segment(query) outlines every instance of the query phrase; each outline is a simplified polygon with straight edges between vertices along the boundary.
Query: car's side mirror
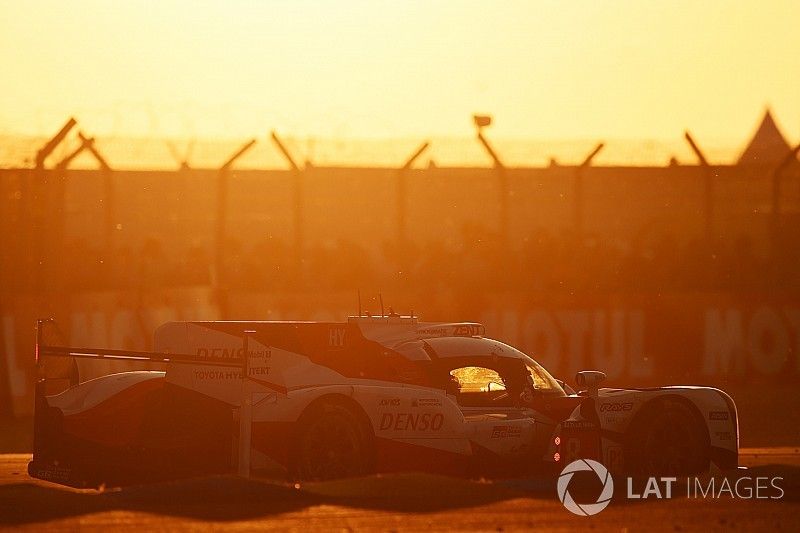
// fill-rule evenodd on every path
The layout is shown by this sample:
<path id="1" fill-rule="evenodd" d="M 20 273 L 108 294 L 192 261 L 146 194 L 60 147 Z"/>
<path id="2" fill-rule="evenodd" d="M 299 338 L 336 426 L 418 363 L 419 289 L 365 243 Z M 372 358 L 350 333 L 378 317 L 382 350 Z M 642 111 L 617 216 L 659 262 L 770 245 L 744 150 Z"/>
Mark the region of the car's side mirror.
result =
<path id="1" fill-rule="evenodd" d="M 599 385 L 606 379 L 606 374 L 600 371 L 588 370 L 583 371 L 579 371 L 575 378 L 577 386 L 588 391 L 588 395 L 592 397 L 597 397 Z"/>
<path id="2" fill-rule="evenodd" d="M 572 387 L 563 381 L 559 379 L 556 379 L 556 381 L 561 387 L 567 395 L 572 395 L 576 394 L 576 393 Z"/>

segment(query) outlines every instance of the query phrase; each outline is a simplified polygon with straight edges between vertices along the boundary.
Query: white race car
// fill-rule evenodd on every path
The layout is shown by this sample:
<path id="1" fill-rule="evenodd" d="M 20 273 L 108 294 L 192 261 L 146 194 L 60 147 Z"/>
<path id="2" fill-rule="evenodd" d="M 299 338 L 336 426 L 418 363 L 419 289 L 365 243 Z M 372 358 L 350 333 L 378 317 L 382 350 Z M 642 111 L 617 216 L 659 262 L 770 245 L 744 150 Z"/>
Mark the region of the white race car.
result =
<path id="1" fill-rule="evenodd" d="M 295 479 L 323 479 L 410 470 L 472 476 L 514 476 L 556 472 L 575 458 L 593 458 L 614 471 L 651 475 L 678 474 L 736 468 L 738 459 L 737 409 L 729 395 L 715 388 L 682 386 L 639 389 L 598 389 L 603 372 L 584 371 L 577 374 L 578 393 L 552 376 L 532 358 L 507 344 L 484 337 L 484 327 L 476 323 L 424 323 L 411 316 L 356 316 L 343 323 L 293 322 L 168 322 L 156 330 L 154 352 L 136 352 L 43 345 L 41 321 L 36 349 L 40 378 L 36 387 L 34 456 L 28 468 L 31 476 L 73 486 L 121 485 L 228 472 L 250 473 L 280 467 Z M 163 370 L 121 372 L 79 382 L 75 357 L 134 360 L 162 363 Z M 70 372 L 53 370 L 71 360 Z"/>

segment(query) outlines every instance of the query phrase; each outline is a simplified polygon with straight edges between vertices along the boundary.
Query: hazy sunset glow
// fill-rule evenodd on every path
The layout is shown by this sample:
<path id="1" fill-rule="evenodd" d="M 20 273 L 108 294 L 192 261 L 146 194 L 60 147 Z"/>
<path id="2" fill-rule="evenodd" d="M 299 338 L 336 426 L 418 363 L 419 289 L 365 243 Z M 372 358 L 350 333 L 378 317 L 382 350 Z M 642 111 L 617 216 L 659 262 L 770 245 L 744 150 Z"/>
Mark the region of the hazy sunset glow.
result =
<path id="1" fill-rule="evenodd" d="M 0 529 L 83 530 L 127 529 L 180 531 L 207 528 L 394 531 L 623 530 L 800 530 L 800 169 L 800 0 L 0 0 Z"/>
<path id="2" fill-rule="evenodd" d="M 800 138 L 800 55 L 790 52 L 800 50 L 800 4 L 793 1 L 675 2 L 402 2 L 350 1 L 324 2 L 295 0 L 284 2 L 43 2 L 0 2 L 0 66 L 4 82 L 0 97 L 0 133 L 49 134 L 70 115 L 76 115 L 87 129 L 99 135 L 235 137 L 258 135 L 273 127 L 292 135 L 365 138 L 471 134 L 470 113 L 483 111 L 494 115 L 493 136 L 531 138 L 676 138 L 688 127 L 701 139 L 728 139 L 740 143 L 769 104 L 789 139 Z"/>

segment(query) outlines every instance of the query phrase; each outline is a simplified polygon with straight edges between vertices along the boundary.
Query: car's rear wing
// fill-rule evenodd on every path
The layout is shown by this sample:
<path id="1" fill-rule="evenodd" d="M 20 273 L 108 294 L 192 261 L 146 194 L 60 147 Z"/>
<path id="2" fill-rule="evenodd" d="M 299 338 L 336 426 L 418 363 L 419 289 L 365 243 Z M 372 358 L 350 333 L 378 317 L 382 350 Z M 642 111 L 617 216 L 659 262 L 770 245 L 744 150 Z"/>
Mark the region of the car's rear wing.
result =
<path id="1" fill-rule="evenodd" d="M 46 320 L 38 319 L 36 325 L 35 355 L 37 366 L 43 357 L 71 357 L 95 359 L 111 359 L 160 363 L 195 364 L 235 367 L 243 367 L 246 362 L 246 358 L 233 355 L 225 358 L 206 355 L 140 351 L 97 348 L 88 348 L 48 345 L 43 343 L 44 327 L 47 323 L 53 323 L 51 319 Z M 248 339 L 245 335 L 244 342 Z"/>
<path id="2" fill-rule="evenodd" d="M 154 352 L 97 348 L 85 348 L 45 344 L 44 339 L 44 329 L 47 324 L 54 324 L 54 319 L 38 319 L 36 323 L 35 342 L 35 356 L 37 371 L 35 388 L 34 423 L 34 457 L 43 454 L 47 446 L 48 430 L 46 417 L 49 411 L 47 383 L 48 379 L 43 370 L 43 359 L 50 357 L 61 357 L 72 358 L 73 364 L 69 376 L 49 379 L 69 379 L 69 386 L 73 387 L 79 384 L 78 368 L 74 358 L 105 360 L 139 361 L 149 363 L 210 365 L 241 368 L 243 378 L 248 377 L 248 344 L 250 331 L 243 331 L 241 356 L 232 353 L 229 357 L 217 357 L 208 355 L 160 352 Z M 240 475 L 250 476 L 250 450 L 252 415 L 252 403 L 249 397 L 249 389 L 243 385 L 239 417 L 239 454 L 238 469 Z"/>

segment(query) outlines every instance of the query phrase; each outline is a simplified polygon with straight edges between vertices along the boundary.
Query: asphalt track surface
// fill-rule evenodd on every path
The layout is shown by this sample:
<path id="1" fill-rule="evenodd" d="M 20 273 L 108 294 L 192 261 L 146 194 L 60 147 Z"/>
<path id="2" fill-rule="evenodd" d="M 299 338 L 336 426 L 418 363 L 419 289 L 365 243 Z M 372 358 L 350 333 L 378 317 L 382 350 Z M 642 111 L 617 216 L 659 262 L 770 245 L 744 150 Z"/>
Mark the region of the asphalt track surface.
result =
<path id="1" fill-rule="evenodd" d="M 423 531 L 456 530 L 504 531 L 542 529 L 562 530 L 667 531 L 728 530 L 751 531 L 800 531 L 800 447 L 743 449 L 739 463 L 749 468 L 727 476 L 732 484 L 738 477 L 783 477 L 777 482 L 785 493 L 781 499 L 710 498 L 688 497 L 680 479 L 672 499 L 628 500 L 625 479 L 615 482 L 615 494 L 608 508 L 593 517 L 578 517 L 567 511 L 557 499 L 554 480 L 525 480 L 481 482 L 418 474 L 385 476 L 294 486 L 278 481 L 220 477 L 106 491 L 74 490 L 27 477 L 28 454 L 0 455 L 0 529 L 35 530 L 117 529 L 122 530 L 222 530 L 278 529 L 283 530 L 342 530 Z"/>

